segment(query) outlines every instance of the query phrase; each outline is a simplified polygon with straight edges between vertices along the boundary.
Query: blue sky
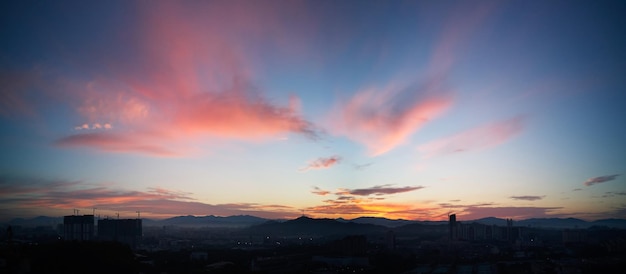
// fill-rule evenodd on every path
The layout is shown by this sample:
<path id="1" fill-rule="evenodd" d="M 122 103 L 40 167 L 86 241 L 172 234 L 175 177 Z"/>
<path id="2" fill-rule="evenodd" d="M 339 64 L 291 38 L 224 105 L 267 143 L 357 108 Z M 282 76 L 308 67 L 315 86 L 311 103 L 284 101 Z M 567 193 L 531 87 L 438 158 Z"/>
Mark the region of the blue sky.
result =
<path id="1" fill-rule="evenodd" d="M 532 217 L 625 218 L 626 128 L 622 126 L 626 102 L 624 4 L 617 1 L 478 2 L 328 1 L 170 1 L 84 3 L 76 1 L 51 2 L 6 2 L 1 9 L 0 80 L 0 219 L 45 215 L 66 215 L 76 208 L 104 215 L 125 214 L 160 218 L 178 215 L 222 215 L 248 214 L 271 218 L 292 218 L 304 213 L 316 217 L 340 217 L 375 216 L 411 219 L 442 219 L 452 211 L 464 220 L 490 216 L 519 219 Z"/>

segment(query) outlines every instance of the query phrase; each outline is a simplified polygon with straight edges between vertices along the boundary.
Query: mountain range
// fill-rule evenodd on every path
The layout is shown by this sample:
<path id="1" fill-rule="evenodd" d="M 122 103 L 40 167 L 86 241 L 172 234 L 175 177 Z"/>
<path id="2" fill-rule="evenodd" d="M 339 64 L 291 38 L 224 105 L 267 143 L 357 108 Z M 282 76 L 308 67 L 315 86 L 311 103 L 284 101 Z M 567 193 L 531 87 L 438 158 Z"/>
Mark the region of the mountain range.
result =
<path id="1" fill-rule="evenodd" d="M 293 220 L 273 220 L 247 215 L 240 215 L 223 217 L 210 215 L 206 216 L 199 216 L 188 215 L 159 220 L 143 218 L 143 226 L 172 226 L 195 227 L 230 228 L 245 228 L 253 226 L 259 230 L 266 230 L 279 229 L 287 232 L 294 227 L 300 227 L 305 223 L 308 230 L 313 232 L 317 230 L 344 230 L 355 229 L 356 225 L 363 225 L 359 229 L 382 229 L 397 228 L 409 225 L 440 225 L 447 224 L 447 221 L 418 221 L 398 219 L 390 219 L 378 217 L 361 217 L 353 219 L 316 219 L 303 216 Z M 531 218 L 533 219 L 515 220 L 513 226 L 558 229 L 584 229 L 592 227 L 604 227 L 626 229 L 626 219 L 608 219 L 589 221 L 573 218 Z M 16 218 L 4 224 L 19 226 L 55 226 L 63 223 L 63 217 L 54 217 L 41 216 L 29 219 Z M 467 223 L 479 223 L 490 225 L 506 226 L 506 219 L 489 217 L 480 219 L 460 222 Z"/>

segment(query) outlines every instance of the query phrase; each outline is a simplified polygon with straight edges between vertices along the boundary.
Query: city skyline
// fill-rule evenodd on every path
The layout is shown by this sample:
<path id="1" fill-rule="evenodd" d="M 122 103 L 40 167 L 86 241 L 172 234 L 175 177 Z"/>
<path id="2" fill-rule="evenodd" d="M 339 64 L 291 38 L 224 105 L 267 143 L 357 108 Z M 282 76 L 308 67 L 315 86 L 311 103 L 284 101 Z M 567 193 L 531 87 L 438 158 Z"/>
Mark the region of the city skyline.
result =
<path id="1" fill-rule="evenodd" d="M 160 218 L 184 215 L 251 215 L 266 218 L 294 218 L 303 214 L 318 218 L 351 218 L 369 216 L 415 220 L 446 220 L 450 212 L 465 220 L 493 217 L 513 219 L 567 217 L 585 219 L 626 218 L 626 129 L 621 122 L 626 116 L 626 63 L 625 4 L 615 1 L 479 2 L 275 1 L 118 1 L 96 2 L 2 2 L 0 66 L 0 220 L 43 215 L 64 217 L 77 208 L 88 215 L 95 208 L 100 214 Z"/>

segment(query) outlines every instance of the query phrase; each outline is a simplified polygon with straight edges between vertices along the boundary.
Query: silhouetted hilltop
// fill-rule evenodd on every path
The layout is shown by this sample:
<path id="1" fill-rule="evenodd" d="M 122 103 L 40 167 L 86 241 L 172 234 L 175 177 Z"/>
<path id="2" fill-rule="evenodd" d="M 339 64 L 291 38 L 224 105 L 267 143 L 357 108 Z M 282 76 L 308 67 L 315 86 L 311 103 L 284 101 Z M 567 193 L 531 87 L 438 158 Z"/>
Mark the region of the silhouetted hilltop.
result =
<path id="1" fill-rule="evenodd" d="M 624 219 L 603 219 L 601 220 L 597 220 L 592 222 L 592 226 L 604 226 L 612 228 L 617 228 L 626 229 L 626 220 Z"/>
<path id="2" fill-rule="evenodd" d="M 189 215 L 185 216 L 179 216 L 161 220 L 143 218 L 143 226 L 171 226 L 204 227 L 229 228 L 245 228 L 262 224 L 267 225 L 271 224 L 276 225 L 284 223 L 291 225 L 313 222 L 317 226 L 324 224 L 331 226 L 343 227 L 339 224 L 354 224 L 373 225 L 386 228 L 398 228 L 403 226 L 415 224 L 435 226 L 447 224 L 447 221 L 418 221 L 399 219 L 390 219 L 379 217 L 361 217 L 353 219 L 315 219 L 307 217 L 300 217 L 290 221 L 278 220 L 271 220 L 250 215 L 220 216 L 209 215 L 205 216 L 198 216 Z M 559 229 L 584 229 L 592 227 L 602 227 L 626 229 L 626 219 L 604 219 L 591 222 L 575 218 L 534 218 L 523 220 L 514 220 L 513 226 Z M 55 217 L 40 216 L 33 218 L 16 218 L 4 224 L 19 226 L 48 226 L 53 227 L 64 222 L 62 217 Z M 463 223 L 478 223 L 489 225 L 506 226 L 506 219 L 490 217 L 473 220 L 456 219 Z"/>
<path id="3" fill-rule="evenodd" d="M 264 235 L 296 236 L 301 235 L 332 236 L 379 233 L 385 232 L 389 229 L 382 226 L 370 224 L 362 224 L 351 222 L 340 221 L 333 219 L 328 219 L 324 218 L 320 219 L 316 219 L 303 216 L 296 219 L 282 222 L 271 221 L 263 224 L 253 226 L 249 228 L 251 234 Z"/>
<path id="4" fill-rule="evenodd" d="M 547 228 L 586 228 L 592 225 L 590 223 L 580 219 L 572 218 L 531 218 L 533 219 L 528 219 L 515 222 L 515 225 L 520 226 L 528 227 Z"/>
<path id="5" fill-rule="evenodd" d="M 343 222 L 352 222 L 362 224 L 370 224 L 383 226 L 392 228 L 395 227 L 403 226 L 404 225 L 416 223 L 416 221 L 413 221 L 401 219 L 391 219 L 379 217 L 360 217 L 350 220 L 346 220 L 341 218 L 337 219 L 338 221 Z"/>
<path id="6" fill-rule="evenodd" d="M 15 218 L 11 220 L 10 220 L 8 224 L 12 225 L 27 226 L 52 226 L 63 223 L 63 217 L 55 217 L 39 216 L 32 218 L 28 219 L 22 218 Z"/>
<path id="7" fill-rule="evenodd" d="M 475 220 L 469 221 L 470 223 L 475 222 L 475 223 L 479 223 L 487 225 L 506 226 L 506 219 L 504 219 L 493 217 L 486 217 L 488 218 L 483 218 Z"/>
<path id="8" fill-rule="evenodd" d="M 206 227 L 248 227 L 266 222 L 268 220 L 263 218 L 247 215 L 238 215 L 225 217 L 212 215 L 206 216 L 197 216 L 189 215 L 187 216 L 179 216 L 154 222 L 154 224 L 159 225 L 193 226 Z"/>

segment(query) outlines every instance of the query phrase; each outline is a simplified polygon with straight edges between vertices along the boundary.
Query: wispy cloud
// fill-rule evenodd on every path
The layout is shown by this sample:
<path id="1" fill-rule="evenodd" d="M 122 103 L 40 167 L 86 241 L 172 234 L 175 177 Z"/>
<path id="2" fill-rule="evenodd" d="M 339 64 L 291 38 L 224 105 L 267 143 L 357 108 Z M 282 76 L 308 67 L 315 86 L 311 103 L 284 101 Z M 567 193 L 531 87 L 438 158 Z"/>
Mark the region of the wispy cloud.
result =
<path id="1" fill-rule="evenodd" d="M 419 151 L 425 154 L 426 157 L 484 149 L 504 143 L 517 135 L 523 131 L 525 127 L 525 118 L 520 116 L 505 120 L 489 124 L 484 125 L 468 130 L 459 133 L 452 136 L 430 142 L 418 147 Z"/>
<path id="2" fill-rule="evenodd" d="M 326 157 L 322 157 L 309 162 L 307 166 L 299 169 L 302 171 L 307 171 L 313 169 L 324 169 L 329 168 L 341 162 L 341 157 L 334 155 L 335 156 Z"/>
<path id="3" fill-rule="evenodd" d="M 318 216 L 334 218 L 340 217 L 347 218 L 352 218 L 366 216 L 372 216 L 407 219 L 412 220 L 431 220 L 435 218 L 439 215 L 437 208 L 430 207 L 411 204 L 381 203 L 380 202 L 362 203 L 338 202 L 332 201 L 329 203 L 322 205 L 306 208 L 305 212 Z"/>
<path id="4" fill-rule="evenodd" d="M 324 196 L 330 194 L 331 192 L 326 190 L 320 189 L 320 188 L 316 186 L 317 187 L 314 187 L 313 191 L 310 192 L 317 195 L 319 195 Z"/>
<path id="5" fill-rule="evenodd" d="M 73 109 L 76 115 L 66 127 L 77 130 L 110 129 L 111 135 L 76 135 L 58 138 L 56 144 L 69 148 L 80 146 L 108 152 L 158 155 L 187 154 L 180 148 L 198 140 L 233 139 L 258 142 L 289 134 L 295 134 L 315 140 L 320 138 L 320 130 L 301 114 L 298 96 L 267 99 L 265 91 L 255 84 L 254 59 L 242 46 L 242 40 L 254 37 L 285 49 L 290 46 L 282 38 L 287 29 L 282 22 L 285 14 L 299 14 L 290 11 L 304 8 L 297 4 L 287 4 L 276 10 L 257 4 L 243 5 L 224 3 L 206 4 L 172 3 L 162 2 L 149 5 L 135 15 L 137 31 L 131 41 L 123 40 L 117 44 L 132 42 L 134 46 L 121 51 L 112 50 L 103 56 L 96 50 L 86 57 L 77 52 L 65 53 L 80 68 L 89 68 L 84 74 L 85 78 L 74 78 L 63 75 L 61 70 L 49 69 L 54 76 L 46 78 L 39 72 L 0 71 L 0 115 L 37 115 L 39 110 L 53 102 L 61 105 L 56 107 Z M 187 20 L 190 14 L 198 15 L 195 20 Z M 216 26 L 227 23 L 230 27 L 226 28 Z"/>
<path id="6" fill-rule="evenodd" d="M 318 214 L 316 215 L 328 217 L 332 216 L 339 217 L 378 216 L 386 216 L 398 218 L 425 218 L 430 215 L 414 205 L 390 203 L 383 203 L 387 195 L 409 192 L 425 188 L 422 186 L 416 186 L 394 187 L 388 184 L 368 188 L 354 189 L 339 188 L 337 191 L 333 192 L 314 187 L 313 194 L 324 196 L 331 195 L 336 196 L 332 199 L 327 199 L 323 201 L 323 205 L 308 207 L 305 212 Z"/>
<path id="7" fill-rule="evenodd" d="M 201 202 L 191 197 L 192 193 L 159 188 L 150 188 L 144 191 L 117 189 L 96 185 L 91 185 L 84 182 L 58 181 L 22 177 L 0 176 L 0 190 L 2 194 L 0 201 L 1 206 L 18 210 L 30 209 L 47 210 L 67 210 L 75 208 L 88 209 L 97 208 L 102 211 L 115 211 L 131 213 L 140 211 L 147 216 L 156 216 L 163 217 L 188 214 L 197 215 L 205 215 L 210 214 L 223 216 L 249 214 L 269 218 L 277 218 L 294 217 L 298 215 L 298 210 L 290 206 L 250 203 L 210 204 Z"/>
<path id="8" fill-rule="evenodd" d="M 379 185 L 381 186 L 376 186 L 368 188 L 358 189 L 348 189 L 347 191 L 349 194 L 362 196 L 375 195 L 382 195 L 409 192 L 425 188 L 424 186 L 414 186 L 396 187 L 392 187 L 392 185 Z"/>
<path id="9" fill-rule="evenodd" d="M 140 139 L 127 135 L 114 133 L 97 132 L 93 133 L 86 133 L 73 135 L 59 139 L 54 144 L 59 147 L 88 147 L 97 149 L 102 151 L 132 153 L 140 153 L 166 157 L 177 156 L 177 153 L 167 148 L 158 145 L 146 144 Z"/>
<path id="10" fill-rule="evenodd" d="M 603 176 L 595 177 L 589 179 L 583 183 L 586 186 L 593 186 L 591 185 L 602 183 L 616 179 L 619 175 L 620 174 L 615 174 L 613 175 L 607 175 Z"/>
<path id="11" fill-rule="evenodd" d="M 508 198 L 510 198 L 516 200 L 534 201 L 543 199 L 546 196 L 536 196 L 526 195 L 524 196 L 512 196 Z"/>
<path id="12" fill-rule="evenodd" d="M 351 139 L 365 145 L 372 156 L 380 155 L 405 142 L 407 138 L 425 124 L 440 115 L 452 105 L 452 98 L 446 95 L 440 83 L 431 83 L 421 86 L 374 88 L 360 91 L 347 101 L 335 109 L 330 128 L 337 134 L 346 136 Z"/>
<path id="13" fill-rule="evenodd" d="M 607 198 L 618 196 L 626 196 L 626 192 L 605 192 L 605 194 L 600 197 Z"/>
<path id="14" fill-rule="evenodd" d="M 493 5 L 477 5 L 468 8 L 464 8 L 452 13 L 443 28 L 442 34 L 434 45 L 434 50 L 423 77 L 406 81 L 393 81 L 383 87 L 371 87 L 359 90 L 350 98 L 340 102 L 331 113 L 330 129 L 334 134 L 341 135 L 366 146 L 370 156 L 377 156 L 385 153 L 408 141 L 410 136 L 422 128 L 425 124 L 434 120 L 441 115 L 453 105 L 454 101 L 453 91 L 447 84 L 448 75 L 453 68 L 459 53 L 458 48 L 471 37 L 471 33 L 482 23 L 491 12 Z"/>
<path id="15" fill-rule="evenodd" d="M 373 166 L 373 162 L 369 162 L 371 163 L 359 164 L 354 164 L 353 167 L 357 170 L 363 170 L 371 166 L 372 164 Z"/>

